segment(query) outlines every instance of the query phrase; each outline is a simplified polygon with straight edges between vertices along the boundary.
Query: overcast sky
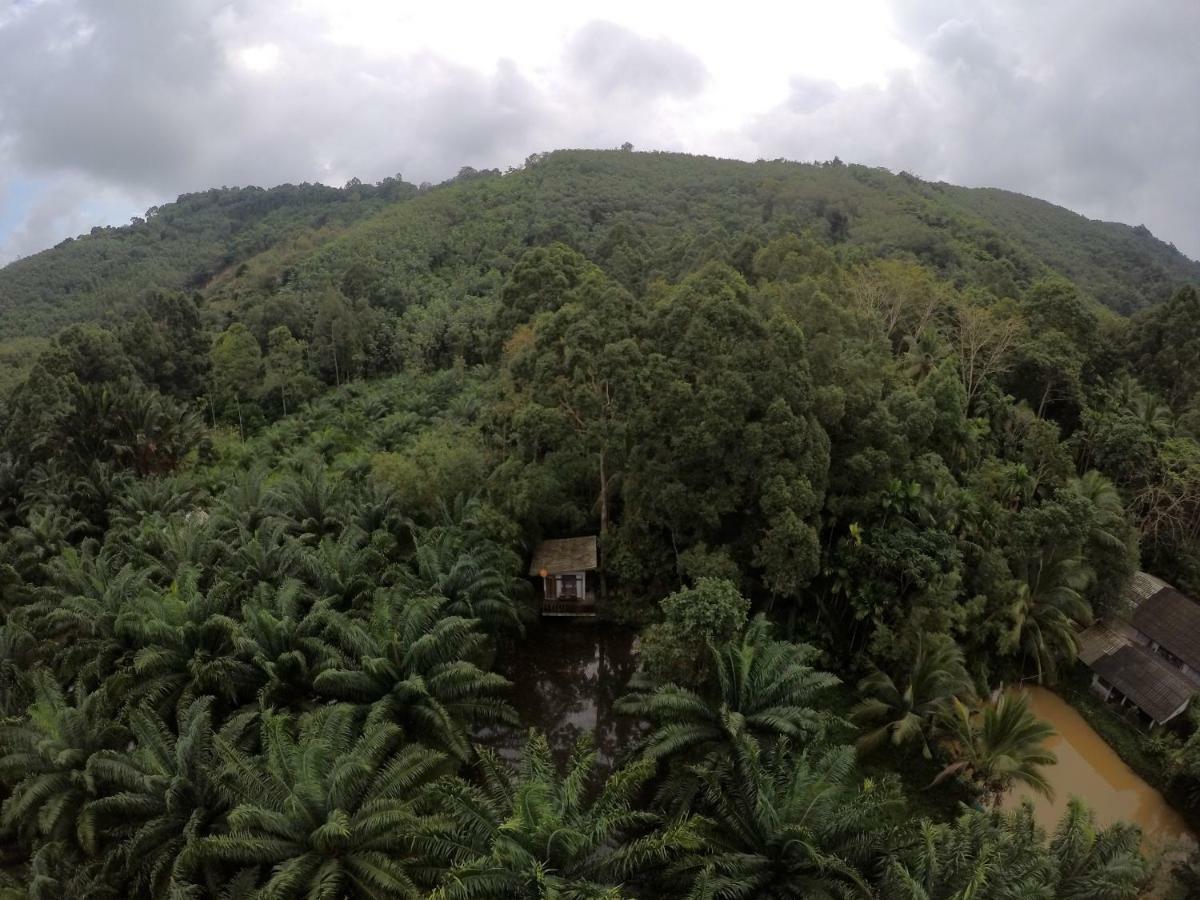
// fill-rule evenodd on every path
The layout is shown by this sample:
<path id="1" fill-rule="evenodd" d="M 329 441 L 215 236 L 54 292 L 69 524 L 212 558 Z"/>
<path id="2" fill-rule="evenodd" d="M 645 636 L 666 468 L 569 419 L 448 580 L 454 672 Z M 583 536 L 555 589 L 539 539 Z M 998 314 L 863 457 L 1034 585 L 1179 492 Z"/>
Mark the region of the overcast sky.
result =
<path id="1" fill-rule="evenodd" d="M 637 146 L 743 158 L 844 159 L 968 185 L 1004 187 L 1052 200 L 1092 217 L 1143 224 L 1196 259 L 1200 250 L 1200 0 L 977 0 L 895 0 L 689 3 L 657 1 L 408 4 L 397 0 L 0 0 L 0 262 L 37 251 L 98 224 L 115 224 L 184 192 L 222 185 L 370 181 L 398 173 L 413 182 L 442 180 L 466 165 L 482 168 L 517 166 L 529 153 L 563 147 Z"/>

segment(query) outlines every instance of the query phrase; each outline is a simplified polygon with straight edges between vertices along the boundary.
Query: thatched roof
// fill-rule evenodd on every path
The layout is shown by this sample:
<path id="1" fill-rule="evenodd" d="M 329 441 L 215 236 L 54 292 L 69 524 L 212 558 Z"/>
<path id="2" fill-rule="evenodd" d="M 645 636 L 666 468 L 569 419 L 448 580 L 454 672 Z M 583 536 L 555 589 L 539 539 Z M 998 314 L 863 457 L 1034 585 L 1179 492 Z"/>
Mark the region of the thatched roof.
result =
<path id="1" fill-rule="evenodd" d="M 1174 588 L 1168 586 L 1157 591 L 1142 601 L 1133 612 L 1132 621 L 1133 626 L 1194 670 L 1200 672 L 1200 605 Z"/>
<path id="2" fill-rule="evenodd" d="M 1126 697 L 1159 724 L 1164 724 L 1184 709 L 1197 688 L 1194 683 L 1163 659 L 1148 649 L 1139 645 L 1130 644 L 1121 647 L 1113 653 L 1103 656 L 1091 663 L 1092 670 Z"/>
<path id="3" fill-rule="evenodd" d="M 544 569 L 549 574 L 557 574 L 595 570 L 597 566 L 597 540 L 595 536 L 545 540 L 536 547 L 530 564 L 529 575 L 538 575 Z"/>

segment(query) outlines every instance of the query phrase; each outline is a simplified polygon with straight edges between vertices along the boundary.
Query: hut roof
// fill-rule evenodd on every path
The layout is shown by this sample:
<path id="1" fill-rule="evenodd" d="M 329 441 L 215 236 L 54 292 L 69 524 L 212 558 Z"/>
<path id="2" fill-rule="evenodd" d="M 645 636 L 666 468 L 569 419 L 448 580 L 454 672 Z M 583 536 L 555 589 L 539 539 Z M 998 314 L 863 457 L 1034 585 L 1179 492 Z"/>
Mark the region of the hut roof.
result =
<path id="1" fill-rule="evenodd" d="M 1139 645 L 1124 645 L 1113 653 L 1100 657 L 1091 664 L 1092 670 L 1135 704 L 1158 724 L 1163 724 L 1181 712 L 1198 688 L 1194 683 L 1155 653 Z"/>
<path id="2" fill-rule="evenodd" d="M 1193 670 L 1200 671 L 1200 605 L 1172 587 L 1167 586 L 1162 588 L 1142 601 L 1133 612 L 1132 621 L 1134 627 L 1164 648 Z"/>
<path id="3" fill-rule="evenodd" d="M 529 570 L 529 575 L 538 575 L 543 569 L 550 574 L 556 574 L 595 570 L 597 566 L 597 540 L 595 536 L 545 540 L 535 548 Z"/>

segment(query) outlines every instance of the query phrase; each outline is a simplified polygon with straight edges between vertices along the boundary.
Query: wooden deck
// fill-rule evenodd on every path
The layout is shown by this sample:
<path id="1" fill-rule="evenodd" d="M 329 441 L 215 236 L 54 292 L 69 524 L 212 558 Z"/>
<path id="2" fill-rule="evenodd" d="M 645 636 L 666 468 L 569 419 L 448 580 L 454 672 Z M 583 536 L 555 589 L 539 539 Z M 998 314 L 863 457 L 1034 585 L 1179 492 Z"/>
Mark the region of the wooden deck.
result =
<path id="1" fill-rule="evenodd" d="M 542 616 L 563 617 L 596 617 L 596 608 L 595 595 L 590 592 L 582 598 L 543 599 L 541 611 Z"/>

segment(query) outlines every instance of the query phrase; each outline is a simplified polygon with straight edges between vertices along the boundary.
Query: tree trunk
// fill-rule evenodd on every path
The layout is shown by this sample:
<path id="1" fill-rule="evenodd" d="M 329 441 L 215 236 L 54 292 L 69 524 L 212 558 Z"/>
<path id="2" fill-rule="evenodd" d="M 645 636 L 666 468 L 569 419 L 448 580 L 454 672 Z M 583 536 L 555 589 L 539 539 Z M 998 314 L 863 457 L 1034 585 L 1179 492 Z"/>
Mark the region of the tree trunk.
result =
<path id="1" fill-rule="evenodd" d="M 609 525 L 608 488 L 608 482 L 606 466 L 606 450 L 602 447 L 600 451 L 599 463 L 600 483 L 599 501 L 600 513 L 600 548 L 604 547 Z M 598 560 L 599 567 L 600 597 L 602 602 L 606 600 L 607 594 L 607 585 L 605 569 L 602 560 Z"/>

